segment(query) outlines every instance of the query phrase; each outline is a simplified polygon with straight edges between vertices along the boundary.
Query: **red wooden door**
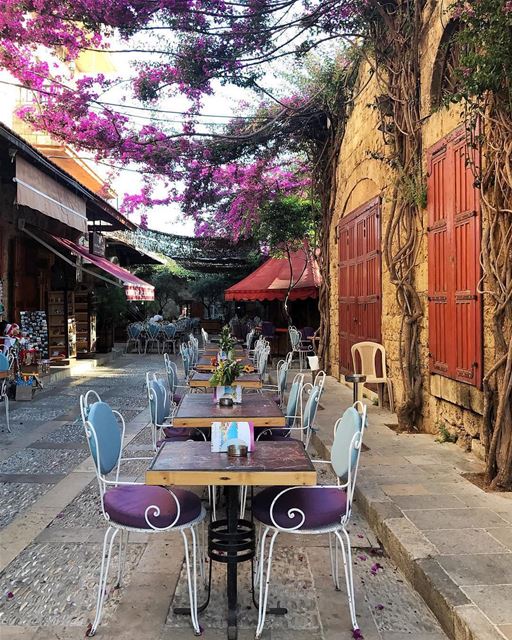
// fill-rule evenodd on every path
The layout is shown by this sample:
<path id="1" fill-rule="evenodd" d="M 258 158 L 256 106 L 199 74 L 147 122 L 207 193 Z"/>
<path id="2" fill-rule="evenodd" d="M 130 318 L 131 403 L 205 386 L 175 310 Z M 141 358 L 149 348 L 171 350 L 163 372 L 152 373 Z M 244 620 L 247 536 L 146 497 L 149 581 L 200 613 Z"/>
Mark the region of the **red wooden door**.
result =
<path id="1" fill-rule="evenodd" d="M 431 371 L 464 382 L 479 385 L 482 377 L 482 348 L 481 297 L 478 293 L 480 240 L 479 192 L 475 185 L 475 168 L 478 162 L 478 154 L 467 146 L 465 130 L 460 127 L 430 149 L 428 155 L 429 171 L 427 195 L 427 206 L 429 217 L 428 240 L 429 294 L 429 346 Z"/>
<path id="2" fill-rule="evenodd" d="M 380 199 L 376 198 L 355 210 L 341 220 L 338 229 L 339 261 L 339 336 L 340 350 L 339 354 L 340 368 L 342 372 L 349 372 L 353 370 L 351 351 L 352 344 L 366 340 L 381 342 L 381 294 Z"/>

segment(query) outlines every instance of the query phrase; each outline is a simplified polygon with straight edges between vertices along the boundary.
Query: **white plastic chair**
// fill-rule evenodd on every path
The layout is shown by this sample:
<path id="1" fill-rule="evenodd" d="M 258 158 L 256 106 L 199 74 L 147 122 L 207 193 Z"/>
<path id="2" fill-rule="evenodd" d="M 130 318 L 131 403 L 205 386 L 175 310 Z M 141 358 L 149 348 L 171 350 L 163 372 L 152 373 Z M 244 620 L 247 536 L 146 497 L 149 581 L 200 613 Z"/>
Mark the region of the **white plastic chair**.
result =
<path id="1" fill-rule="evenodd" d="M 354 344 L 351 349 L 354 372 L 366 376 L 366 382 L 360 387 L 361 391 L 365 384 L 378 384 L 379 405 L 382 407 L 383 393 L 382 385 L 387 384 L 390 408 L 391 412 L 394 412 L 394 400 L 392 382 L 387 376 L 385 347 L 378 343 L 369 341 L 365 341 Z M 382 376 L 378 376 L 376 367 L 377 361 L 377 354 L 380 354 L 382 369 Z M 359 356 L 361 367 L 358 367 L 357 356 Z"/>

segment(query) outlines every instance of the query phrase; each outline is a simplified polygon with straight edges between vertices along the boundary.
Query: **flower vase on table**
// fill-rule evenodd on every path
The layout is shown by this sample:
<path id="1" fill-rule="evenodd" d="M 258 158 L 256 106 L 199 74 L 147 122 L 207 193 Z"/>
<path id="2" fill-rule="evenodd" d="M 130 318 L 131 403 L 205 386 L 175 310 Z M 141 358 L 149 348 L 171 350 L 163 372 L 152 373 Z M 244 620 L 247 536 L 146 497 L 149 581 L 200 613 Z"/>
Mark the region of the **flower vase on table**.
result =
<path id="1" fill-rule="evenodd" d="M 237 360 L 232 360 L 227 359 L 220 360 L 209 381 L 210 385 L 215 387 L 213 396 L 214 402 L 218 403 L 221 397 L 231 397 L 235 403 L 242 403 L 242 389 L 240 385 L 234 385 L 235 380 L 241 375 L 244 370 L 242 363 Z"/>
<path id="2" fill-rule="evenodd" d="M 222 329 L 219 339 L 219 359 L 232 359 L 232 353 L 236 345 L 236 340 L 231 334 L 229 326 L 225 325 Z"/>
<path id="3" fill-rule="evenodd" d="M 238 385 L 232 386 L 227 385 L 225 386 L 220 385 L 215 387 L 214 394 L 214 402 L 219 403 L 220 398 L 224 397 L 231 398 L 235 404 L 242 404 L 242 387 Z"/>

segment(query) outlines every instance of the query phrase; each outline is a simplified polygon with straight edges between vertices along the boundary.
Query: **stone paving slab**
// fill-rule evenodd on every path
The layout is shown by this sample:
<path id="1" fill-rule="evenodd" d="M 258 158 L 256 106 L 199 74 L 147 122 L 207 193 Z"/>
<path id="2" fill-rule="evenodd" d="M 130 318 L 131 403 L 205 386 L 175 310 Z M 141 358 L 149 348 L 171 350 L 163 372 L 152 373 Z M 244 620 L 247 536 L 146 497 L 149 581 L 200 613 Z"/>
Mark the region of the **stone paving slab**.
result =
<path id="1" fill-rule="evenodd" d="M 2 593 L 11 592 L 14 597 L 0 601 L 0 622 L 5 625 L 27 624 L 33 626 L 44 624 L 72 625 L 85 628 L 93 611 L 97 593 L 98 565 L 101 559 L 101 544 L 42 544 L 34 543 L 24 550 L 18 557 L 3 573 L 1 579 Z M 142 555 L 143 549 L 141 545 L 129 545 L 127 553 L 125 575 L 127 584 L 134 568 Z M 109 600 L 105 612 L 106 621 L 119 601 L 119 594 L 109 590 Z M 112 558 L 113 567 L 117 566 L 117 555 Z"/>
<path id="2" fill-rule="evenodd" d="M 482 462 L 456 445 L 436 443 L 433 436 L 426 434 L 398 434 L 386 426 L 396 421 L 396 417 L 380 407 L 368 406 L 369 426 L 364 437 L 371 451 L 363 452 L 356 490 L 356 501 L 381 543 L 437 617 L 449 637 L 455 640 L 502 640 L 511 636 L 511 612 L 510 585 L 512 581 L 512 493 L 485 493 L 466 479 L 464 473 L 482 471 Z M 352 391 L 328 377 L 323 400 L 325 411 L 318 414 L 317 421 L 320 430 L 313 440 L 322 457 L 328 457 L 332 439 L 332 426 L 340 411 L 340 406 L 350 406 Z"/>
<path id="3" fill-rule="evenodd" d="M 82 450 L 75 450 L 53 449 L 45 450 L 33 448 L 29 448 L 16 453 L 0 463 L 0 473 L 4 474 L 11 473 L 23 473 L 27 474 L 32 473 L 67 473 L 88 457 L 88 451 L 84 449 Z"/>
<path id="4" fill-rule="evenodd" d="M 46 442 L 56 444 L 60 444 L 72 442 L 86 443 L 86 438 L 83 426 L 80 421 L 75 423 L 67 424 L 45 435 L 35 443 L 33 446 Z"/>
<path id="5" fill-rule="evenodd" d="M 52 487 L 52 484 L 44 483 L 32 483 L 28 485 L 24 483 L 8 482 L 2 482 L 0 485 L 0 528 L 7 526 L 19 513 L 27 509 L 31 506 Z"/>

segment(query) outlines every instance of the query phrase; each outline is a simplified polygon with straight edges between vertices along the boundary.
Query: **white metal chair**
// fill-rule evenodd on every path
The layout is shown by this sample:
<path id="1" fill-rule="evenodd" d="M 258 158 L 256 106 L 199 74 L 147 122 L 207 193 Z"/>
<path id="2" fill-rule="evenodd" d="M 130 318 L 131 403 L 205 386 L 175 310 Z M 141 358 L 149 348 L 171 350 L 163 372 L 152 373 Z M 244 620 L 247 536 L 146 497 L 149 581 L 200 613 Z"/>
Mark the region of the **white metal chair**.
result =
<path id="1" fill-rule="evenodd" d="M 137 349 L 137 353 L 141 354 L 141 337 L 142 325 L 139 323 L 132 323 L 127 326 L 127 339 L 125 347 L 125 353 L 128 353 L 131 344 L 135 344 Z"/>
<path id="2" fill-rule="evenodd" d="M 383 385 L 386 384 L 388 391 L 389 402 L 391 412 L 394 412 L 394 400 L 392 382 L 387 376 L 385 348 L 381 344 L 369 341 L 353 344 L 351 350 L 354 372 L 366 376 L 366 382 L 360 387 L 361 391 L 365 384 L 378 384 L 379 405 L 382 406 L 383 402 Z M 379 376 L 377 372 L 377 356 L 380 355 L 382 370 L 382 375 Z M 359 357 L 361 367 L 358 366 L 357 358 Z"/>
<path id="3" fill-rule="evenodd" d="M 275 393 L 278 404 L 282 406 L 284 402 L 284 398 L 286 390 L 288 372 L 293 354 L 292 352 L 289 352 L 284 359 L 279 360 L 276 367 L 276 384 L 263 384 L 262 388 L 259 391 L 264 393 L 269 391 Z"/>
<path id="4" fill-rule="evenodd" d="M 7 393 L 8 377 L 2 377 L 0 380 L 0 398 L 4 403 L 5 408 L 6 426 L 7 432 L 11 432 L 10 424 L 9 411 L 9 399 Z M 7 376 L 7 375 L 11 368 L 12 362 L 5 354 L 0 352 L 0 373 Z"/>
<path id="5" fill-rule="evenodd" d="M 270 487 L 260 492 L 252 501 L 253 516 L 261 524 L 256 575 L 259 586 L 258 601 L 259 605 L 256 638 L 260 638 L 264 628 L 268 598 L 274 545 L 278 534 L 282 532 L 303 535 L 328 534 L 330 543 L 331 569 L 335 588 L 339 590 L 338 559 L 338 545 L 341 550 L 344 567 L 349 608 L 353 631 L 359 630 L 356 615 L 354 587 L 350 540 L 347 528 L 350 519 L 364 430 L 366 426 L 366 407 L 359 402 L 345 411 L 334 427 L 335 432 L 330 461 L 312 460 L 316 464 L 330 464 L 337 477 L 337 484 L 328 486 L 296 487 Z M 334 550 L 331 535 L 334 535 Z"/>
<path id="6" fill-rule="evenodd" d="M 157 353 L 160 353 L 160 336 L 162 329 L 159 325 L 155 323 L 149 322 L 146 328 L 147 333 L 147 337 L 145 345 L 145 353 L 147 353 L 149 349 L 151 344 L 156 344 Z"/>
<path id="7" fill-rule="evenodd" d="M 121 414 L 102 401 L 96 392 L 89 391 L 80 397 L 81 416 L 99 485 L 102 513 L 108 525 L 104 538 L 95 618 L 87 635 L 95 635 L 101 619 L 113 546 L 118 534 L 119 539 L 117 587 L 121 585 L 122 575 L 129 534 L 133 532 L 151 533 L 175 531 L 180 532 L 183 538 L 188 585 L 191 621 L 196 636 L 201 634 L 197 613 L 197 563 L 203 574 L 202 551 L 197 552 L 199 538 L 197 528 L 204 520 L 205 514 L 200 498 L 190 491 L 175 487 L 169 488 L 146 485 L 142 483 L 118 481 L 121 463 L 128 460 L 148 460 L 152 458 L 122 458 L 122 451 L 125 432 L 125 422 Z M 112 480 L 106 477 L 111 473 L 115 474 Z M 191 550 L 189 546 L 188 532 L 190 536 Z"/>
<path id="8" fill-rule="evenodd" d="M 291 429 L 300 429 L 302 434 L 303 402 L 304 374 L 298 372 L 292 381 L 286 404 L 285 419 L 286 423 L 286 427 L 266 428 L 255 428 L 256 440 L 281 440 L 291 436 Z"/>
<path id="9" fill-rule="evenodd" d="M 187 385 L 179 385 L 179 377 L 178 368 L 175 362 L 171 359 L 167 353 L 164 353 L 164 365 L 167 376 L 171 402 L 179 403 L 184 395 L 185 395 L 190 391 L 190 387 Z"/>
<path id="10" fill-rule="evenodd" d="M 161 333 L 162 337 L 162 347 L 164 354 L 168 345 L 170 345 L 174 354 L 176 353 L 176 344 L 177 340 L 176 335 L 176 328 L 174 324 L 170 323 L 163 325 Z"/>
<path id="11" fill-rule="evenodd" d="M 203 350 L 205 350 L 209 341 L 209 336 L 208 334 L 202 326 L 201 329 L 201 333 L 203 344 Z"/>
<path id="12" fill-rule="evenodd" d="M 299 364 L 299 371 L 306 369 L 307 355 L 313 355 L 314 353 L 311 343 L 303 340 L 300 331 L 291 325 L 289 328 L 289 334 L 292 352 L 298 354 Z"/>

